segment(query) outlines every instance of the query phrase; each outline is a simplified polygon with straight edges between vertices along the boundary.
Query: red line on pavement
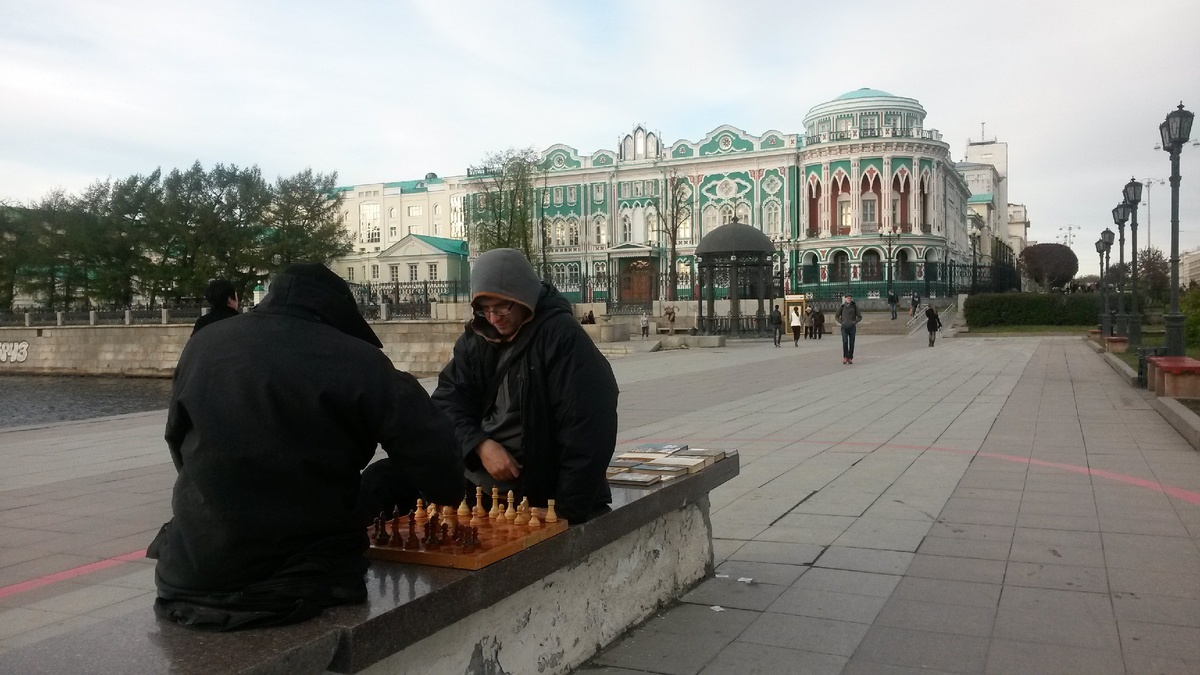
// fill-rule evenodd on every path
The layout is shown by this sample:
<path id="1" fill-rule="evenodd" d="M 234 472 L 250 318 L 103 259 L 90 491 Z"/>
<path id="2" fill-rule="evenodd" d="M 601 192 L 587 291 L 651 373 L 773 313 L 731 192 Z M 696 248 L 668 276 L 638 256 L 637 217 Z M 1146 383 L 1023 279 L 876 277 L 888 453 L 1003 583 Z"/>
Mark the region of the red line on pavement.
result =
<path id="1" fill-rule="evenodd" d="M 145 554 L 145 548 L 140 550 L 107 559 L 21 582 L 0 588 L 0 598 L 32 590 L 55 583 L 144 558 Z"/>

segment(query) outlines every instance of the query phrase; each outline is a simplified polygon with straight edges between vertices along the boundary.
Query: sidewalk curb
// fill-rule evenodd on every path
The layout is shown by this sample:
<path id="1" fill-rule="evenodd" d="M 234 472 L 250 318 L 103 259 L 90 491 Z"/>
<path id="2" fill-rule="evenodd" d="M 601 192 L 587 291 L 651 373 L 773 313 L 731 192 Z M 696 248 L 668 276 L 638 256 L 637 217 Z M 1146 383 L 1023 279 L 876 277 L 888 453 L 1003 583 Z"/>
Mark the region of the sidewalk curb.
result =
<path id="1" fill-rule="evenodd" d="M 1103 357 L 1106 362 L 1122 379 L 1132 387 L 1138 388 L 1138 380 L 1137 373 L 1125 363 L 1117 357 L 1109 353 L 1102 353 Z"/>
<path id="2" fill-rule="evenodd" d="M 1148 400 L 1151 406 L 1195 449 L 1200 451 L 1200 417 L 1175 399 L 1166 397 L 1155 397 Z"/>

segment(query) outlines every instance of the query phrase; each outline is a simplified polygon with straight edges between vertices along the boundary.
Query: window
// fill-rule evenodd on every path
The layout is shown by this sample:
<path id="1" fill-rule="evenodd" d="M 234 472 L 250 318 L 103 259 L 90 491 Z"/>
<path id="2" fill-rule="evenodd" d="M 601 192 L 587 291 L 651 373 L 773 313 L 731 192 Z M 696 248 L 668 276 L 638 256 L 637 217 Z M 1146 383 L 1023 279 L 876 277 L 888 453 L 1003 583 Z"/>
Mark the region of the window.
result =
<path id="1" fill-rule="evenodd" d="M 395 218 L 396 216 L 396 211 L 395 207 L 390 207 L 388 210 L 388 217 L 391 218 Z"/>
<path id="2" fill-rule="evenodd" d="M 550 190 L 544 188 L 541 192 L 541 200 L 542 206 L 549 206 L 551 197 Z"/>
<path id="3" fill-rule="evenodd" d="M 415 225 L 412 225 L 408 226 L 408 233 L 411 234 L 415 234 L 418 228 L 419 227 Z"/>
<path id="4" fill-rule="evenodd" d="M 438 265 L 435 261 L 434 263 L 428 263 L 428 280 L 433 281 L 437 281 L 439 277 L 438 276 Z"/>
<path id="5" fill-rule="evenodd" d="M 780 205 L 776 202 L 769 202 L 764 208 L 765 231 L 770 236 L 774 236 L 780 234 Z"/>
<path id="6" fill-rule="evenodd" d="M 862 204 L 862 219 L 864 224 L 872 224 L 877 223 L 877 206 L 876 199 L 872 198 L 864 198 Z"/>
<path id="7" fill-rule="evenodd" d="M 561 187 L 554 187 L 553 190 L 553 203 L 556 205 L 561 205 L 563 201 L 563 191 Z"/>
<path id="8" fill-rule="evenodd" d="M 379 279 L 379 265 L 375 264 L 371 266 L 371 279 Z"/>
<path id="9" fill-rule="evenodd" d="M 578 222 L 574 219 L 568 220 L 568 239 L 567 244 L 570 246 L 578 246 L 580 242 L 579 239 L 579 227 Z"/>
<path id="10" fill-rule="evenodd" d="M 432 214 L 435 216 L 440 216 L 441 214 L 441 208 L 440 204 L 435 204 L 433 205 Z"/>
<path id="11" fill-rule="evenodd" d="M 597 245 L 603 245 L 604 241 L 604 219 L 601 217 L 596 217 L 593 222 L 594 236 L 594 243 Z"/>
<path id="12" fill-rule="evenodd" d="M 393 226 L 392 225 L 389 229 L 389 238 L 391 239 L 395 239 L 397 235 L 397 227 Z"/>
<path id="13" fill-rule="evenodd" d="M 565 223 L 561 220 L 556 220 L 553 229 L 553 245 L 557 246 L 561 246 L 565 245 L 566 239 Z"/>
<path id="14" fill-rule="evenodd" d="M 567 187 L 566 195 L 567 203 L 572 205 L 576 203 L 577 199 L 577 188 L 574 186 Z"/>
<path id="15" fill-rule="evenodd" d="M 643 196 L 643 181 L 638 181 L 633 184 L 633 196 L 638 197 Z"/>
<path id="16" fill-rule="evenodd" d="M 736 211 L 737 218 L 740 223 L 748 225 L 752 225 L 752 219 L 749 205 L 743 202 L 738 205 Z"/>
<path id="17" fill-rule="evenodd" d="M 389 265 L 389 278 L 391 282 L 399 282 L 399 265 Z"/>
<path id="18" fill-rule="evenodd" d="M 678 217 L 676 238 L 677 243 L 685 243 L 690 241 L 691 226 L 690 221 L 690 212 L 686 209 L 681 209 Z"/>
<path id="19" fill-rule="evenodd" d="M 718 213 L 716 207 L 710 205 L 705 208 L 703 216 L 703 226 L 704 234 L 707 234 L 717 227 L 718 223 Z"/>
<path id="20" fill-rule="evenodd" d="M 486 208 L 487 204 L 487 194 L 479 194 L 476 199 L 477 203 L 477 207 L 481 209 Z"/>
<path id="21" fill-rule="evenodd" d="M 432 235 L 434 236 L 438 236 L 439 234 L 439 227 L 440 223 L 435 221 L 432 225 Z"/>
<path id="22" fill-rule="evenodd" d="M 423 216 L 423 206 L 419 205 L 412 205 L 407 208 L 407 215 L 411 217 L 419 216 Z"/>
<path id="23" fill-rule="evenodd" d="M 892 195 L 891 212 L 891 216 L 892 224 L 900 224 L 900 215 L 901 197 L 900 193 L 893 191 Z"/>
<path id="24" fill-rule="evenodd" d="M 353 282 L 355 278 L 355 271 L 353 267 L 347 267 L 347 280 Z"/>
<path id="25" fill-rule="evenodd" d="M 720 208 L 720 224 L 723 225 L 731 223 L 734 215 L 734 211 L 733 207 L 727 204 Z"/>
<path id="26" fill-rule="evenodd" d="M 851 121 L 849 118 L 842 118 L 837 120 L 837 131 L 848 131 L 850 127 Z"/>
<path id="27" fill-rule="evenodd" d="M 631 187 L 630 183 L 626 182 L 621 184 L 620 189 L 620 196 L 623 198 L 629 198 L 631 195 Z"/>
<path id="28" fill-rule="evenodd" d="M 844 195 L 838 199 L 838 228 L 849 228 L 851 223 L 851 203 L 848 195 Z"/>
<path id="29" fill-rule="evenodd" d="M 878 118 L 873 115 L 865 115 L 860 118 L 860 125 L 863 130 L 873 130 L 877 129 L 878 123 Z"/>
<path id="30" fill-rule="evenodd" d="M 622 224 L 622 236 L 621 240 L 623 244 L 632 240 L 632 223 L 629 215 L 624 215 L 621 220 Z"/>
<path id="31" fill-rule="evenodd" d="M 370 204 L 361 204 L 359 208 L 360 228 L 360 242 L 373 243 L 378 243 L 380 240 L 380 231 L 379 227 L 380 213 L 380 205 L 376 203 Z"/>
<path id="32" fill-rule="evenodd" d="M 603 201 L 604 197 L 604 184 L 598 183 L 593 185 L 593 200 L 597 202 Z"/>
<path id="33" fill-rule="evenodd" d="M 418 265 L 414 263 L 408 264 L 409 278 L 409 282 L 414 282 L 418 281 Z"/>

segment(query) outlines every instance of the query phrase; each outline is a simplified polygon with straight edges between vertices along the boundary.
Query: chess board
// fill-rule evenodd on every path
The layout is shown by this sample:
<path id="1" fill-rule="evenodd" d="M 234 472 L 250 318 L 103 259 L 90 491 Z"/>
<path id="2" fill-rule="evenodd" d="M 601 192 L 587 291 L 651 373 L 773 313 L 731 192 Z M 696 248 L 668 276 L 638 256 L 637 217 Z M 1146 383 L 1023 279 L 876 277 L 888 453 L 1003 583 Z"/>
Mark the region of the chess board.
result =
<path id="1" fill-rule="evenodd" d="M 545 522 L 547 509 L 529 508 L 525 506 L 506 517 L 503 509 L 491 514 L 478 507 L 467 511 L 465 499 L 460 513 L 447 508 L 432 517 L 419 507 L 405 516 L 395 512 L 392 518 L 384 520 L 382 515 L 368 530 L 370 545 L 366 556 L 377 559 L 469 570 L 480 569 L 566 531 L 569 523 L 554 516 L 554 522 Z M 536 525 L 530 525 L 530 516 L 536 516 Z M 524 518 L 514 518 L 522 513 Z"/>

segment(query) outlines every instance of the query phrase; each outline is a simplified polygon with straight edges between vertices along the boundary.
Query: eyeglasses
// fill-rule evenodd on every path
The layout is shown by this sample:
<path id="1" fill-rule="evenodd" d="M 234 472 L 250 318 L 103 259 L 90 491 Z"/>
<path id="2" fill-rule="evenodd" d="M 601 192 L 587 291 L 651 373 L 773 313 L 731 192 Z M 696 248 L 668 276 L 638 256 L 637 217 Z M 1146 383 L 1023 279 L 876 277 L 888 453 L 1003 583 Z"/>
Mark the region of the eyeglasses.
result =
<path id="1" fill-rule="evenodd" d="M 503 317 L 508 315 L 512 312 L 515 302 L 510 302 L 505 305 L 499 305 L 492 307 L 486 307 L 475 310 L 476 317 L 477 316 L 486 318 L 489 314 L 496 317 Z"/>

